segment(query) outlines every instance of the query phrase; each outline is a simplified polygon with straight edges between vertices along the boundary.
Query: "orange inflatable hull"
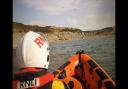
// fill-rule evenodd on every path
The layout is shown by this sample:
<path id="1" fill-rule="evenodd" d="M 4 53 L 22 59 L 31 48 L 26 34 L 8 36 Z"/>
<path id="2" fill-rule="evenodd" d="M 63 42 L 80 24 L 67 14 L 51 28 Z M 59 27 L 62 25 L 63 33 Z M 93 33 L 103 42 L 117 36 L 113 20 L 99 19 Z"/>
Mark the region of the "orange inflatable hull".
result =
<path id="1" fill-rule="evenodd" d="M 54 76 L 57 81 L 57 79 L 61 79 L 61 80 L 66 82 L 70 80 L 68 79 L 66 78 L 68 77 L 73 77 L 70 79 L 74 78 L 77 83 L 78 80 L 81 84 L 81 87 L 79 89 L 115 89 L 115 83 L 112 79 L 107 73 L 100 65 L 96 63 L 96 61 L 86 54 L 81 52 L 82 53 L 78 52 L 80 53 L 77 53 L 73 56 L 70 58 L 69 57 L 69 61 L 68 61 L 61 66 L 54 72 Z M 77 89 L 79 88 L 78 87 L 77 88 L 73 88 L 73 89 Z M 80 84 L 77 85 L 79 86 Z"/>

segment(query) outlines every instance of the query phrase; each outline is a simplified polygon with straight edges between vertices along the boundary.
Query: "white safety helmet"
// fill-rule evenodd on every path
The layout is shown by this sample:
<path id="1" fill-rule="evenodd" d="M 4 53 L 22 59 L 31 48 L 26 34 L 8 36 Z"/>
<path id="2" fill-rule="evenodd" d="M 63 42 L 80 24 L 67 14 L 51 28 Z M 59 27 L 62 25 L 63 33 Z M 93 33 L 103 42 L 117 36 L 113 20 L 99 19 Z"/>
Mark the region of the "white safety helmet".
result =
<path id="1" fill-rule="evenodd" d="M 16 61 L 17 65 L 19 68 L 32 67 L 43 68 L 48 69 L 49 61 L 49 46 L 48 42 L 46 38 L 43 34 L 38 32 L 38 33 L 31 31 L 27 32 L 19 41 L 18 46 L 17 44 L 16 55 Z"/>

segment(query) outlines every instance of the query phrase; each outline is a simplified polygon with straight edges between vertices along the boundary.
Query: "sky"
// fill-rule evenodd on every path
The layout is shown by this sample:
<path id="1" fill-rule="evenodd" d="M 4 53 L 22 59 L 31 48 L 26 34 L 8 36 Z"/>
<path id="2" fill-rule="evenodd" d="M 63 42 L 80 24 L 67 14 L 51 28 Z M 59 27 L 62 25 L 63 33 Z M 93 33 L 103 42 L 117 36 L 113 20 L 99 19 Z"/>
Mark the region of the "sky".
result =
<path id="1" fill-rule="evenodd" d="M 101 29 L 107 27 L 115 26 L 115 0 L 13 0 L 13 22 L 18 22 L 29 25 L 49 26 L 67 27 L 78 28 L 84 31 L 92 30 L 96 30 Z"/>

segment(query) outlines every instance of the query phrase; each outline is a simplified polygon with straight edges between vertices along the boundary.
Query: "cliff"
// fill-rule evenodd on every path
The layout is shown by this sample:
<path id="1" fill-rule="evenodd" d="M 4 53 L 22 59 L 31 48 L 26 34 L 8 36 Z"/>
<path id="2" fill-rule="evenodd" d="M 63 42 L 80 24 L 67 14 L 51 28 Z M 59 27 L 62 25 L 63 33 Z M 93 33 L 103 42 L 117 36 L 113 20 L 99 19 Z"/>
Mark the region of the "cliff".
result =
<path id="1" fill-rule="evenodd" d="M 86 39 L 91 37 L 100 36 L 112 35 L 115 34 L 115 27 L 108 27 L 103 29 L 91 31 L 83 31 L 79 29 L 75 28 L 60 27 L 50 26 L 41 27 L 36 25 L 25 25 L 21 23 L 13 22 L 13 48 L 15 48 L 18 40 L 19 40 L 20 36 L 21 37 L 27 32 L 31 30 L 32 31 L 39 32 L 39 31 L 44 33 L 48 39 L 50 43 L 51 42 L 55 42 L 67 40 L 77 40 Z"/>

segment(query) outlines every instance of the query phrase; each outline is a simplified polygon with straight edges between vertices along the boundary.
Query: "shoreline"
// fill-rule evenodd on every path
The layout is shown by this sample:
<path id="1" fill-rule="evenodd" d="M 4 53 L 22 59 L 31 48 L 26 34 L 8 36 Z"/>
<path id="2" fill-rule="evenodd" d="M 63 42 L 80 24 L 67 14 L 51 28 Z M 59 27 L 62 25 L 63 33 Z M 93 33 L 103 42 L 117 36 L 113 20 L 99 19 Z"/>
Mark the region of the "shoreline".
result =
<path id="1" fill-rule="evenodd" d="M 115 34 L 110 34 L 110 35 L 95 35 L 95 36 L 86 36 L 84 38 L 76 38 L 75 40 L 74 38 L 68 39 L 67 40 L 54 40 L 54 39 L 49 39 L 49 37 L 46 36 L 48 38 L 49 44 L 57 44 L 57 43 L 68 42 L 68 41 L 77 41 L 77 40 L 89 40 L 89 39 L 95 39 L 100 37 L 109 37 L 109 36 L 114 36 L 115 37 Z M 17 33 L 15 33 L 13 34 L 13 49 L 15 49 L 17 45 L 18 40 L 26 33 L 18 33 L 19 35 L 16 36 Z M 14 34 L 15 34 L 15 35 Z"/>

